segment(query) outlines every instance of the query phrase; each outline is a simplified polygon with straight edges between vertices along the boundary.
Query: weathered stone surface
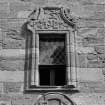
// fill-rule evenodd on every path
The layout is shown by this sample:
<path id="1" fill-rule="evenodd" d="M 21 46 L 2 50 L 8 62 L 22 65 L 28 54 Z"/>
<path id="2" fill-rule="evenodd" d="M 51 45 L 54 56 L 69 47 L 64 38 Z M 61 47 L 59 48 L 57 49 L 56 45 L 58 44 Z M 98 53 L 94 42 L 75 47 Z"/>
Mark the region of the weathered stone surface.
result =
<path id="1" fill-rule="evenodd" d="M 100 68 L 90 68 L 92 69 L 88 68 L 77 68 L 77 79 L 78 81 L 82 81 L 87 82 L 85 81 L 91 82 L 89 81 L 99 82 L 99 81 L 104 83 L 104 76 L 102 72 L 102 69 Z"/>
<path id="2" fill-rule="evenodd" d="M 80 28 L 104 28 L 105 26 L 104 27 L 105 21 L 105 20 L 96 20 L 88 19 L 90 20 L 82 19 L 78 19 L 77 23 L 77 27 Z"/>
<path id="3" fill-rule="evenodd" d="M 8 2 L 6 3 L 13 2 L 17 2 L 15 1 L 19 2 L 19 0 L 8 0 L 10 1 L 6 0 L 0 0 L 0 2 Z"/>
<path id="4" fill-rule="evenodd" d="M 79 29 L 78 30 L 78 36 L 81 36 L 83 38 L 89 35 L 90 34 L 91 35 L 95 35 L 95 37 L 98 30 L 98 28 L 81 28 Z M 104 31 L 104 28 L 103 29 Z"/>
<path id="5" fill-rule="evenodd" d="M 105 5 L 96 5 L 94 4 L 94 5 L 80 5 L 79 3 L 78 5 L 77 4 L 74 4 L 74 5 L 77 5 L 77 7 L 75 8 L 75 7 L 71 9 L 74 9 L 74 10 L 72 10 L 74 14 L 74 13 L 79 16 L 78 17 L 80 17 L 81 19 L 86 19 L 86 20 L 89 20 L 95 22 L 95 21 L 98 22 L 98 20 L 105 20 L 104 15 L 105 15 Z M 79 5 L 82 7 L 79 7 Z M 78 8 L 78 10 L 75 9 Z M 80 14 L 78 12 L 80 12 Z M 80 14 L 82 14 L 81 16 Z M 81 8 L 81 10 L 80 9 Z M 81 10 L 83 10 L 81 11 Z M 76 13 L 77 12 L 77 13 Z M 78 14 L 77 13 L 78 13 Z M 83 14 L 82 14 L 83 13 Z M 97 20 L 97 21 L 96 20 Z"/>
<path id="6" fill-rule="evenodd" d="M 88 53 L 87 55 L 87 59 L 90 60 L 97 60 L 98 56 L 97 54 L 92 53 Z"/>
<path id="7" fill-rule="evenodd" d="M 11 105 L 11 101 L 0 101 L 0 105 Z"/>
<path id="8" fill-rule="evenodd" d="M 103 5 L 97 5 L 93 4 L 95 5 L 90 5 L 87 3 L 89 5 L 84 5 L 84 3 L 76 1 L 77 0 L 73 1 L 69 1 L 65 0 L 59 1 L 54 1 L 54 0 L 46 2 L 48 1 L 46 0 L 37 0 L 39 1 L 35 0 L 30 0 L 32 1 L 27 1 L 23 2 L 25 1 L 20 2 L 18 1 L 19 2 L 13 1 L 15 2 L 10 2 L 8 6 L 7 7 L 11 9 L 7 9 L 10 11 L 8 12 L 7 13 L 7 16 L 4 17 L 7 18 L 5 17 L 13 18 L 19 18 L 17 17 L 20 11 L 29 11 L 34 9 L 36 5 L 37 8 L 37 6 L 41 6 L 45 4 L 47 5 L 53 3 L 54 6 L 54 4 L 56 5 L 60 5 L 58 6 L 63 5 L 64 5 L 71 8 L 71 12 L 72 11 L 74 16 L 81 17 L 83 17 L 91 19 L 103 19 L 105 20 L 104 16 L 105 12 L 104 14 L 105 6 Z M 4 15 L 6 14 L 4 11 L 3 13 L 2 12 L 1 16 L 3 16 L 3 14 L 4 13 Z M 5 5 L 7 3 L 8 5 L 7 1 L 6 3 L 4 2 Z M 82 1 L 85 2 L 87 1 Z M 24 18 L 23 16 L 22 18 Z"/>
<path id="9" fill-rule="evenodd" d="M 103 68 L 105 67 L 105 57 L 104 46 L 95 46 L 94 48 L 95 52 L 91 53 L 88 53 L 87 55 L 87 59 L 88 60 L 87 63 L 88 61 L 87 66 L 88 67 L 92 68 L 90 67 L 94 68 L 98 68 L 96 67 Z"/>
<path id="10" fill-rule="evenodd" d="M 23 82 L 24 80 L 24 71 L 0 71 L 0 81 L 5 82 Z"/>
<path id="11" fill-rule="evenodd" d="M 82 42 L 84 47 L 94 46 L 97 45 L 104 45 L 104 39 L 103 38 L 99 38 L 92 35 L 90 35 L 88 36 L 83 38 L 82 41 L 84 42 Z"/>
<path id="12" fill-rule="evenodd" d="M 17 18 L 20 18 L 23 19 L 21 18 L 25 19 L 26 17 L 26 20 L 32 11 L 19 11 L 17 14 Z"/>
<path id="13" fill-rule="evenodd" d="M 4 92 L 3 87 L 4 89 L 3 85 L 3 82 L 0 82 L 0 94 L 3 94 Z"/>
<path id="14" fill-rule="evenodd" d="M 7 19 L 0 19 L 0 26 L 2 30 L 2 31 L 6 29 L 7 29 L 8 25 L 7 27 Z"/>
<path id="15" fill-rule="evenodd" d="M 75 58 L 78 60 L 76 60 L 78 63 L 77 62 L 78 66 L 76 67 L 85 68 L 87 67 L 86 57 L 86 54 L 84 53 L 78 53 L 78 58 Z"/>
<path id="16" fill-rule="evenodd" d="M 10 5 L 6 2 L 0 2 L 0 18 L 4 18 L 8 17 L 10 11 L 9 6 Z"/>
<path id="17" fill-rule="evenodd" d="M 25 58 L 25 50 L 19 49 L 1 49 L 0 52 L 0 60 L 24 60 Z"/>
<path id="18" fill-rule="evenodd" d="M 84 93 L 79 93 L 75 95 L 75 93 L 72 97 L 72 99 L 79 105 L 86 105 L 84 104 L 89 105 L 104 105 L 104 97 L 105 99 L 104 95 L 105 93 L 93 93 L 95 92 L 91 93 L 83 92 Z"/>
<path id="19" fill-rule="evenodd" d="M 90 60 L 89 62 L 88 60 L 87 67 L 88 68 L 98 68 L 102 67 L 102 65 L 100 61 L 96 60 Z"/>
<path id="20" fill-rule="evenodd" d="M 3 49 L 21 49 L 19 48 L 24 49 L 25 48 L 24 41 L 19 41 L 13 40 L 9 39 L 11 40 L 9 40 L 4 41 L 3 39 L 3 47 L 2 45 Z"/>
<path id="21" fill-rule="evenodd" d="M 18 82 L 5 82 L 3 83 L 4 87 L 3 85 L 4 89 L 4 93 L 20 93 L 21 92 L 22 84 L 24 83 Z"/>
<path id="22" fill-rule="evenodd" d="M 94 0 L 96 1 L 92 0 L 77 0 L 78 2 L 84 5 L 88 5 L 97 4 L 105 4 L 105 1 L 103 0 Z"/>
<path id="23" fill-rule="evenodd" d="M 71 95 L 71 93 L 67 93 L 70 94 L 70 98 L 73 97 L 73 100 L 79 105 L 105 105 L 105 86 L 104 82 L 105 82 L 104 78 L 105 74 L 104 72 L 105 62 L 105 50 L 104 46 L 105 42 L 104 43 L 105 33 L 105 0 L 51 0 L 0 0 L 0 19 L 0 29 L 1 27 L 0 34 L 0 46 L 2 46 L 0 49 L 0 82 L 0 104 L 3 105 L 34 105 L 37 99 L 37 93 L 33 94 L 23 94 L 24 70 L 25 44 L 25 39 L 22 37 L 20 35 L 21 26 L 25 23 L 27 18 L 30 11 L 39 6 L 46 5 L 50 6 L 55 4 L 58 6 L 63 5 L 63 6 L 71 8 L 72 14 L 78 18 L 80 19 L 77 21 L 78 31 L 78 39 L 76 36 L 76 49 L 75 47 L 77 58 L 76 57 L 77 63 L 76 61 L 77 65 L 75 65 L 79 68 L 76 68 L 77 72 L 77 80 L 79 85 L 78 89 L 80 93 L 76 93 Z M 20 96 L 14 93 L 20 93 L 24 95 Z M 74 56 L 74 49 L 71 54 L 71 56 Z M 70 65 L 73 67 L 73 64 Z M 96 93 L 100 93 L 101 94 L 96 94 Z M 7 95 L 11 95 L 12 96 L 7 96 Z M 10 94 L 13 93 L 15 94 Z"/>
<path id="24" fill-rule="evenodd" d="M 34 8 L 36 8 L 38 5 L 37 3 L 38 1 L 36 1 L 36 3 L 33 2 L 12 2 L 10 3 L 10 13 L 9 16 L 10 18 L 19 18 L 19 12 L 21 12 L 21 11 L 28 11 L 28 12 L 34 10 Z M 24 17 L 21 17 L 21 18 L 24 18 Z M 40 1 L 39 1 L 40 4 Z M 39 4 L 39 5 L 41 5 Z M 42 1 L 43 2 L 43 1 Z M 25 18 L 26 18 L 26 17 Z"/>
<path id="25" fill-rule="evenodd" d="M 89 47 L 80 46 L 76 46 L 76 52 L 81 53 L 90 53 L 94 52 L 94 47 L 89 46 Z"/>
<path id="26" fill-rule="evenodd" d="M 12 100 L 13 105 L 15 104 L 16 105 L 32 105 L 33 103 L 32 97 L 33 98 L 31 95 L 27 95 L 27 97 L 23 96 L 19 96 L 17 97 L 15 96 Z M 36 100 L 36 99 L 37 98 L 33 99 Z"/>
<path id="27" fill-rule="evenodd" d="M 99 54 L 105 54 L 105 46 L 104 45 L 102 46 L 95 46 L 95 48 L 94 48 L 98 55 Z"/>
<path id="28" fill-rule="evenodd" d="M 7 29 L 4 31 L 9 31 L 14 30 L 20 32 L 18 31 L 22 31 L 21 30 L 22 25 L 26 22 L 26 19 L 21 19 L 17 18 L 19 19 L 15 18 L 13 19 L 7 19 L 6 21 L 7 27 L 4 27 Z M 4 21 L 5 21 L 5 20 L 4 19 Z"/>
<path id="29" fill-rule="evenodd" d="M 7 13 L 9 9 L 9 6 L 7 2 L 0 2 L 0 12 L 6 11 Z"/>
<path id="30" fill-rule="evenodd" d="M 0 61 L 0 69 L 4 71 L 4 70 L 9 71 L 24 71 L 24 62 L 26 61 L 22 60 L 15 60 L 7 59 L 9 60 L 4 60 Z"/>
<path id="31" fill-rule="evenodd" d="M 101 21 L 104 20 L 105 20 L 105 16 L 104 18 L 105 14 L 105 10 L 104 12 L 105 8 L 105 5 L 94 5 L 96 4 L 92 5 L 83 5 L 78 3 L 70 4 L 69 3 L 67 4 L 70 9 L 71 9 L 73 17 L 74 16 L 78 18 L 76 19 L 83 19 L 81 22 L 85 20 L 89 21 L 89 20 L 97 23 L 100 19 Z"/>
<path id="32" fill-rule="evenodd" d="M 22 38 L 20 34 L 20 30 L 18 33 L 18 31 L 13 29 L 14 30 L 10 30 L 6 32 L 3 32 L 3 49 L 18 49 L 19 48 L 24 49 L 25 47 L 25 39 Z"/>
<path id="33" fill-rule="evenodd" d="M 2 34 L 2 29 L 0 27 L 0 51 L 2 48 L 2 41 L 3 43 Z"/>
<path id="34" fill-rule="evenodd" d="M 88 93 L 104 93 L 105 89 L 105 84 L 101 82 L 81 82 L 77 83 L 79 84 L 78 88 L 79 88 L 81 92 Z"/>
<path id="35" fill-rule="evenodd" d="M 69 4 L 69 2 L 82 4 L 82 5 L 86 5 L 99 4 L 105 4 L 105 1 L 103 0 L 94 0 L 96 1 L 92 0 L 60 0 L 64 2 L 68 2 Z M 32 3 L 37 2 L 39 5 L 41 1 L 42 3 L 42 0 L 37 0 L 39 1 L 35 0 L 8 0 L 10 1 L 6 0 L 2 0 L 4 1 L 0 0 L 0 2 L 34 2 Z M 48 0 L 48 2 L 52 1 L 55 2 L 53 1 L 57 2 L 58 2 L 58 1 L 52 0 Z M 44 2 L 44 1 L 43 0 L 43 2 Z M 60 2 L 60 1 L 59 1 L 59 2 Z"/>

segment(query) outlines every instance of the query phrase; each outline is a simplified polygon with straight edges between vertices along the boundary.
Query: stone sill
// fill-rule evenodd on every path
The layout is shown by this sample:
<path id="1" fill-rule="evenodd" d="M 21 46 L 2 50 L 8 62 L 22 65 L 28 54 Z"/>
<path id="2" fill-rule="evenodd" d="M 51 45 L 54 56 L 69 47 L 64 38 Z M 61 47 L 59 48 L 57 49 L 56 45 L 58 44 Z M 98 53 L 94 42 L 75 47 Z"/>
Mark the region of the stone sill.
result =
<path id="1" fill-rule="evenodd" d="M 33 92 L 31 93 L 36 92 L 72 92 L 70 93 L 78 92 L 78 89 L 76 88 L 72 85 L 68 86 L 39 86 L 32 88 L 34 87 L 28 88 L 30 89 L 25 89 L 24 93 L 30 93 Z"/>

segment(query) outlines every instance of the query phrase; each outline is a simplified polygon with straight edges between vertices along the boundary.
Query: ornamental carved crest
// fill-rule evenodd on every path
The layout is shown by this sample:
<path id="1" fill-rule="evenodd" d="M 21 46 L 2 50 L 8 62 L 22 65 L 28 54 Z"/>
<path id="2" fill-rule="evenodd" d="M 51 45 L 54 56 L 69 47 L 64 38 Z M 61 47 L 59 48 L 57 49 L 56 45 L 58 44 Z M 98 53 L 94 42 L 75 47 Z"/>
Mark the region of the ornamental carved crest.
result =
<path id="1" fill-rule="evenodd" d="M 75 18 L 73 17 L 70 9 L 66 8 L 66 9 L 62 7 L 61 8 L 59 7 L 42 7 L 44 8 L 39 8 L 34 10 L 29 16 L 28 21 L 29 22 L 28 27 L 29 29 L 42 30 L 66 30 L 70 28 L 70 27 L 75 28 L 76 26 Z"/>

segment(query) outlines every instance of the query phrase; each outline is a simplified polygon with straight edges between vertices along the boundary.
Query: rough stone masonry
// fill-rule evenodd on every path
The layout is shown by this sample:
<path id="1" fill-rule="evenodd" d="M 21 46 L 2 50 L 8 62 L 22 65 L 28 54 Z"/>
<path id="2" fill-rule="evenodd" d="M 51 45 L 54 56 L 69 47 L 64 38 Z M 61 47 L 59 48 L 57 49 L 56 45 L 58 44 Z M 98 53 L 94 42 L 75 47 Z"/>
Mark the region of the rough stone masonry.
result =
<path id="1" fill-rule="evenodd" d="M 77 19 L 76 23 L 78 32 L 75 40 L 77 59 L 76 57 L 77 65 L 76 64 L 77 72 L 77 90 L 79 90 L 79 92 L 75 93 L 66 92 L 65 94 L 71 98 L 77 105 L 105 105 L 105 0 L 0 0 L 0 104 L 3 105 L 34 105 L 37 99 L 37 97 L 42 93 L 24 93 L 24 74 L 25 52 L 25 36 L 23 35 L 22 28 L 23 24 L 26 22 L 29 15 L 34 9 L 43 6 L 53 6 L 51 5 L 58 6 L 63 6 L 68 7 L 72 11 L 72 15 Z"/>

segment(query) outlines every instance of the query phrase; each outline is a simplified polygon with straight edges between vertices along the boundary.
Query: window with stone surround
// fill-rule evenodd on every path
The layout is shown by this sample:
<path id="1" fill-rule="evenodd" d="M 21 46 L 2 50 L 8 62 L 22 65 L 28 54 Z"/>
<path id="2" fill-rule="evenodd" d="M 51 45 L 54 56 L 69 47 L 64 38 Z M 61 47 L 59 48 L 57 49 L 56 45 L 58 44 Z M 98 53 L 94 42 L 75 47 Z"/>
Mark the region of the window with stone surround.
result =
<path id="1" fill-rule="evenodd" d="M 66 17 L 62 17 L 63 15 L 64 10 L 61 9 L 63 8 L 59 8 L 55 7 L 55 8 L 46 7 L 44 8 L 40 8 L 42 9 L 39 15 L 37 12 L 39 10 L 33 11 L 36 13 L 32 13 L 29 19 L 29 21 L 27 25 L 28 29 L 29 30 L 33 33 L 31 34 L 26 36 L 26 47 L 25 66 L 25 90 L 29 91 L 36 90 L 61 90 L 68 90 L 67 86 L 68 87 L 75 87 L 76 85 L 76 80 L 75 61 L 75 51 L 74 38 L 76 33 L 74 28 L 73 23 L 69 24 L 67 24 L 68 22 L 64 18 Z M 42 16 L 42 12 L 43 10 L 44 14 Z M 73 53 L 73 56 L 71 56 L 71 53 Z M 37 18 L 39 19 L 34 19 Z"/>

